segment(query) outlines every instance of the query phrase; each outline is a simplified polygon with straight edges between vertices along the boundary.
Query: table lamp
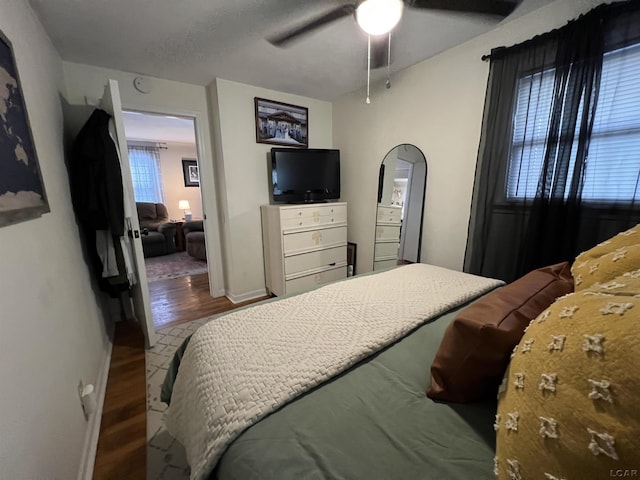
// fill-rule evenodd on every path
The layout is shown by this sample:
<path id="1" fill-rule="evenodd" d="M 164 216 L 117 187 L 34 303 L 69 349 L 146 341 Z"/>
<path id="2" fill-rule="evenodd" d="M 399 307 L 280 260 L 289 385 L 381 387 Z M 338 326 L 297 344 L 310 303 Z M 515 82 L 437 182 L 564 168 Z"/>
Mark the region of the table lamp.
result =
<path id="1" fill-rule="evenodd" d="M 184 211 L 184 217 L 185 221 L 191 221 L 192 217 L 192 215 L 190 211 L 190 206 L 188 200 L 179 200 L 179 203 L 178 208 Z"/>

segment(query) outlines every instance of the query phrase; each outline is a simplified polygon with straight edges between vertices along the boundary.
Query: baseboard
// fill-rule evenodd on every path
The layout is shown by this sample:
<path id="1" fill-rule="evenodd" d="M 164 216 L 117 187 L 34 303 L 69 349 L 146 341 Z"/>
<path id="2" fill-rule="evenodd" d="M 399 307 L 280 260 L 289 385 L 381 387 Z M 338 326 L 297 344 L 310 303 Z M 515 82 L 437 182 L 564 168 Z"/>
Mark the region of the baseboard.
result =
<path id="1" fill-rule="evenodd" d="M 102 413 L 104 405 L 108 375 L 110 366 L 113 344 L 113 335 L 110 335 L 107 349 L 104 358 L 103 363 L 96 382 L 97 406 L 96 411 L 89 417 L 83 448 L 80 466 L 78 473 L 77 480 L 91 480 L 93 475 L 101 422 Z"/>
<path id="2" fill-rule="evenodd" d="M 215 290 L 214 289 L 212 296 L 215 298 L 227 296 L 227 293 L 224 288 L 220 288 Z"/>
<path id="3" fill-rule="evenodd" d="M 227 290 L 225 295 L 231 302 L 235 304 L 240 303 L 258 298 L 263 297 L 267 295 L 266 289 L 261 289 L 250 292 L 247 292 L 242 294 L 236 295 L 233 294 Z"/>

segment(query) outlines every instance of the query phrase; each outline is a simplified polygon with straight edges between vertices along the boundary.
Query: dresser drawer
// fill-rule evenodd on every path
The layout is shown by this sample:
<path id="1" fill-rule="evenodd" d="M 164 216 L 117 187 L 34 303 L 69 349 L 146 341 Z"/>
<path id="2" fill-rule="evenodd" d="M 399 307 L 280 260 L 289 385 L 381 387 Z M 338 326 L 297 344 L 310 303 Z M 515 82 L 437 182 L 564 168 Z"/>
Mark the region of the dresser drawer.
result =
<path id="1" fill-rule="evenodd" d="M 327 215 L 321 215 L 303 216 L 281 219 L 281 226 L 282 230 L 302 229 L 305 228 L 319 226 L 330 226 L 333 224 L 346 224 L 346 208 L 343 212 Z"/>
<path id="2" fill-rule="evenodd" d="M 309 251 L 319 250 L 324 248 L 338 246 L 346 246 L 347 240 L 347 229 L 345 225 L 344 227 L 327 228 L 291 233 L 284 233 L 283 237 L 284 257 Z"/>
<path id="3" fill-rule="evenodd" d="M 312 252 L 285 257 L 284 263 L 285 265 L 285 275 L 290 276 L 313 270 L 346 264 L 346 246 L 325 249 Z"/>
<path id="4" fill-rule="evenodd" d="M 375 238 L 376 242 L 379 241 L 399 241 L 400 233 L 400 226 L 376 225 L 376 234 Z"/>
<path id="5" fill-rule="evenodd" d="M 285 282 L 286 294 L 289 294 L 308 290 L 325 283 L 347 278 L 347 267 L 345 266 L 338 267 L 321 272 L 297 278 L 292 280 L 288 280 Z"/>
<path id="6" fill-rule="evenodd" d="M 312 217 L 315 215 L 323 216 L 335 214 L 342 214 L 346 215 L 346 204 L 342 204 L 320 203 L 320 204 L 280 207 L 280 219 L 289 218 L 294 218 L 306 216 L 307 217 Z"/>
<path id="7" fill-rule="evenodd" d="M 384 259 L 397 258 L 398 250 L 398 242 L 379 242 L 375 244 L 374 256 L 374 260 L 380 260 Z"/>
<path id="8" fill-rule="evenodd" d="M 397 265 L 397 260 L 393 259 L 391 260 L 374 261 L 374 271 L 378 270 L 387 269 L 393 267 Z"/>
<path id="9" fill-rule="evenodd" d="M 383 207 L 378 204 L 378 211 L 376 215 L 376 221 L 379 223 L 397 223 L 399 224 L 402 219 L 402 207 Z"/>
<path id="10" fill-rule="evenodd" d="M 281 224 L 283 229 L 310 226 L 329 225 L 332 223 L 345 223 L 347 219 L 347 209 L 345 204 L 333 205 L 335 204 L 315 204 L 310 206 L 290 207 L 280 209 Z"/>
<path id="11" fill-rule="evenodd" d="M 395 223 L 400 224 L 401 220 L 401 214 L 402 210 L 401 207 L 388 207 L 378 206 L 377 211 L 377 223 Z"/>

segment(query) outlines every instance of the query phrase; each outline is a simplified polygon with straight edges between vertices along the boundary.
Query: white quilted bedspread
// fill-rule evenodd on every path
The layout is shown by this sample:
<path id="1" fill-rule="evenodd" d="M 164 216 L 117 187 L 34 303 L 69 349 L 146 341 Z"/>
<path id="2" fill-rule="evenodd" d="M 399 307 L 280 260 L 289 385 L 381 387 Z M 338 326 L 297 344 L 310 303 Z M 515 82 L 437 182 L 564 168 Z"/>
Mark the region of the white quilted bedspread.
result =
<path id="1" fill-rule="evenodd" d="M 284 404 L 407 334 L 421 324 L 497 286 L 502 282 L 423 264 L 413 264 L 388 271 L 331 284 L 303 294 L 233 312 L 211 321 L 199 328 L 193 336 L 182 360 L 166 419 L 167 428 L 185 447 L 193 479 L 205 478 L 213 469 L 227 446 L 244 430 Z"/>

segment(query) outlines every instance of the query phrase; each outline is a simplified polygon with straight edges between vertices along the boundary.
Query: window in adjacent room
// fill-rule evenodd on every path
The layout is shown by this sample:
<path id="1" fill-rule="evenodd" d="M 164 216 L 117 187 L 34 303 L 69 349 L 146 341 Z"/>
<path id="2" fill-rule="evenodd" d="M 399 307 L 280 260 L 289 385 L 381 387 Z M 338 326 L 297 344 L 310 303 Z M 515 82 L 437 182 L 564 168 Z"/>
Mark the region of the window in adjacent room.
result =
<path id="1" fill-rule="evenodd" d="M 640 200 L 640 118 L 640 43 L 606 53 L 603 58 L 602 71 L 592 134 L 589 145 L 581 197 L 582 201 L 592 201 L 606 203 Z M 535 198 L 544 158 L 552 106 L 555 70 L 550 69 L 520 78 L 517 86 L 512 143 L 506 179 L 506 193 L 508 199 Z M 578 143 L 576 134 L 572 146 L 570 167 L 567 178 L 571 180 Z M 582 100 L 577 118 L 581 118 Z M 578 123 L 576 131 L 581 127 Z"/>
<path id="2" fill-rule="evenodd" d="M 154 147 L 149 147 L 129 145 L 128 149 L 135 199 L 138 202 L 164 203 L 160 168 L 160 161 L 158 149 Z"/>

